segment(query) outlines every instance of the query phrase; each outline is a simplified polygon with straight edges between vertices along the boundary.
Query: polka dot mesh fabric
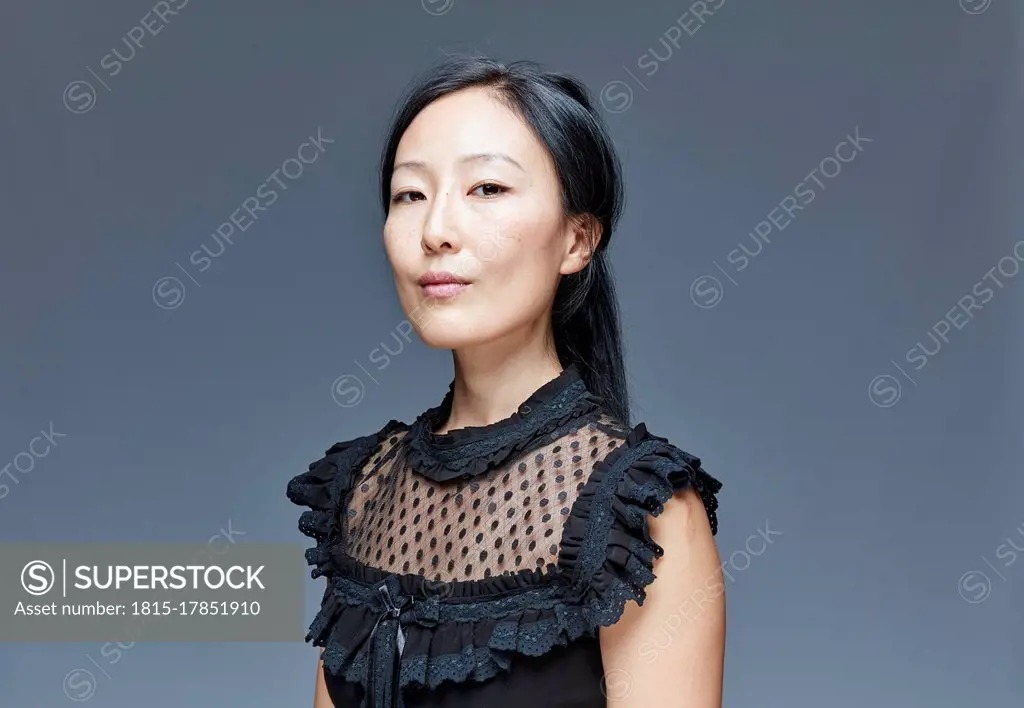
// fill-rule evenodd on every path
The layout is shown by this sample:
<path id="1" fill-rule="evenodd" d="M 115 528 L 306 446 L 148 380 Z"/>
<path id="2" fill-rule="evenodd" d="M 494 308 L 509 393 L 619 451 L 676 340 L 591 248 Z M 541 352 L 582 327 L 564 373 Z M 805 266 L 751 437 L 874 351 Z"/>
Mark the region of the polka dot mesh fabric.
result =
<path id="1" fill-rule="evenodd" d="M 628 431 L 604 415 L 592 422 L 471 479 L 458 478 L 442 483 L 423 477 L 395 459 L 405 433 L 394 435 L 358 474 L 346 511 L 342 545 L 346 554 L 363 563 L 388 572 L 416 574 L 437 582 L 476 580 L 527 570 L 544 570 L 556 563 L 564 524 L 594 465 L 622 443 Z"/>

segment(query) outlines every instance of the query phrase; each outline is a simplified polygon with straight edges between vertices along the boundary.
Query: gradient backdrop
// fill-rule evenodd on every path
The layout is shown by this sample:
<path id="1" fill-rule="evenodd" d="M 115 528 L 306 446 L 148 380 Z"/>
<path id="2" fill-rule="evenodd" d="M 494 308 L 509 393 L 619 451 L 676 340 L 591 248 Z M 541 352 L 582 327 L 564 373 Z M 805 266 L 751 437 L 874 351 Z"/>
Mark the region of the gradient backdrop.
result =
<path id="1" fill-rule="evenodd" d="M 449 354 L 406 340 L 381 241 L 375 167 L 390 113 L 411 75 L 447 52 L 478 49 L 504 59 L 528 58 L 579 75 L 598 96 L 625 163 L 629 204 L 611 251 L 622 301 L 635 418 L 695 454 L 724 482 L 718 542 L 728 575 L 727 707 L 1020 706 L 1024 688 L 1024 562 L 1008 543 L 1024 549 L 1024 374 L 1024 255 L 1023 8 L 1014 0 L 739 2 L 481 2 L 473 0 L 273 3 L 263 0 L 72 3 L 46 0 L 0 8 L 3 83 L 0 188 L 0 461 L 16 479 L 0 502 L 0 541 L 203 541 L 229 527 L 241 540 L 305 542 L 284 485 L 334 441 L 372 432 L 392 417 L 408 420 L 442 398 L 452 374 Z M 148 708 L 311 706 L 316 651 L 302 644 L 143 644 L 113 653 L 97 643 L 0 645 L 0 706 Z M 24 454 L 40 431 L 53 429 L 55 444 L 43 458 Z M 243 216 L 222 251 L 211 235 L 236 212 Z M 312 618 L 323 582 L 308 581 L 307 615 Z M 266 210 L 249 220 L 242 205 L 259 196 Z"/>

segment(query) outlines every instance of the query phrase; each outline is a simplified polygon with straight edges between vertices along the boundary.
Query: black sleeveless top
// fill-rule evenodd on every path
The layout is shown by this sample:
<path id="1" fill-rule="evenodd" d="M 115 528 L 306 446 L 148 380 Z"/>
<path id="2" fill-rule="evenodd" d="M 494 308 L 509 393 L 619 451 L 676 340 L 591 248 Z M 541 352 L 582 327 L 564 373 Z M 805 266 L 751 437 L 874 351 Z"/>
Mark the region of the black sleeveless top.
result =
<path id="1" fill-rule="evenodd" d="M 719 482 L 704 471 L 698 458 L 649 433 L 643 423 L 631 428 L 611 418 L 572 365 L 532 394 L 510 417 L 492 424 L 434 433 L 450 414 L 454 381 L 442 403 L 408 424 L 393 420 L 376 433 L 335 445 L 288 484 L 287 493 L 292 502 L 310 508 L 301 515 L 298 528 L 317 542 L 306 554 L 314 578 L 326 575 L 329 583 L 306 640 L 321 648 L 328 693 L 337 708 L 404 708 L 466 706 L 553 708 L 605 705 L 598 628 L 616 623 L 630 599 L 642 604 L 655 559 L 664 552 L 648 535 L 648 517 L 658 515 L 674 492 L 693 486 L 702 499 L 715 534 Z"/>

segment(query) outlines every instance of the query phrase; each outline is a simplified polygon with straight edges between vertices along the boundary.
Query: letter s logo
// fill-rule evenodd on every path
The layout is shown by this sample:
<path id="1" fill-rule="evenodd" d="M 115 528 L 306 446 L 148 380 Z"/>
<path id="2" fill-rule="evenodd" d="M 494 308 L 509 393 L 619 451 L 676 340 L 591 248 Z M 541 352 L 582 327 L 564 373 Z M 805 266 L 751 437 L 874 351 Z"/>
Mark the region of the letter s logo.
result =
<path id="1" fill-rule="evenodd" d="M 31 595 L 38 596 L 44 595 L 52 589 L 55 581 L 55 575 L 53 569 L 48 563 L 38 560 L 34 560 L 27 564 L 23 569 L 21 576 L 22 587 Z"/>

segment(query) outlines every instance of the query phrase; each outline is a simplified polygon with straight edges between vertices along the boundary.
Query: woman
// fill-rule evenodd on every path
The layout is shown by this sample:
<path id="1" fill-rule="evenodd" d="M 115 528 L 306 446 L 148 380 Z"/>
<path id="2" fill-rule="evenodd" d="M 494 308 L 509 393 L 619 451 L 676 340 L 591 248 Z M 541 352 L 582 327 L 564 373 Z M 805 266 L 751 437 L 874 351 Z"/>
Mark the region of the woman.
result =
<path id="1" fill-rule="evenodd" d="M 431 72 L 406 96 L 383 153 L 381 184 L 385 244 L 400 301 L 417 333 L 429 346 L 452 349 L 455 375 L 443 400 L 408 424 L 393 419 L 375 434 L 336 444 L 287 486 L 290 500 L 307 507 L 299 528 L 318 542 L 307 554 L 313 577 L 326 576 L 329 585 L 307 640 L 322 648 L 314 706 L 389 708 L 396 706 L 677 706 L 720 707 L 724 648 L 724 604 L 721 568 L 715 545 L 718 482 L 701 469 L 700 460 L 639 426 L 630 427 L 616 303 L 605 255 L 621 203 L 620 167 L 599 115 L 580 82 L 521 61 L 507 66 L 480 58 L 454 58 Z"/>

